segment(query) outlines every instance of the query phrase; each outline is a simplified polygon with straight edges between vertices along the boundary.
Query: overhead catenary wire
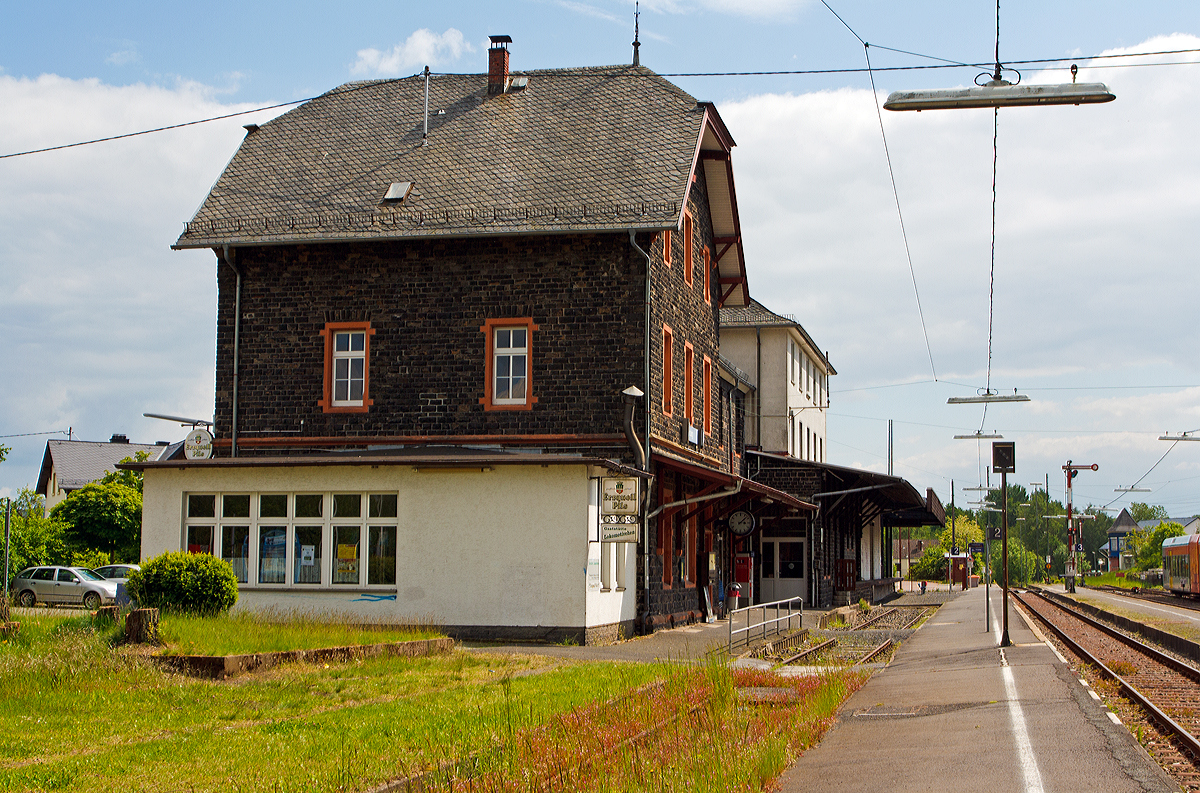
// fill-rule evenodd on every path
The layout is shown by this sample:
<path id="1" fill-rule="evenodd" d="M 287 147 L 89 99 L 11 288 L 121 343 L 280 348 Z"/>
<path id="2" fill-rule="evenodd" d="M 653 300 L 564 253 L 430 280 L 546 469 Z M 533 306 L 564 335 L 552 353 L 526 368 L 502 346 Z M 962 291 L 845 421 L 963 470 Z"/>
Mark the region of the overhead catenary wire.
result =
<path id="1" fill-rule="evenodd" d="M 878 66 L 818 69 L 691 72 L 656 72 L 653 76 L 664 77 L 743 77 L 766 76 L 810 76 L 880 72 L 899 72 L 984 67 L 990 64 L 960 62 L 874 44 L 874 48 L 945 62 L 936 64 L 882 67 Z M 170 125 L 65 144 L 0 154 L 0 160 L 96 144 L 188 127 L 301 104 L 317 99 L 319 95 Z M 1112 59 L 1153 57 L 1171 55 L 1183 55 L 1200 53 L 1200 47 L 1139 53 L 1122 53 L 1081 57 L 1066 57 L 1014 60 L 1007 61 L 1012 65 L 1034 66 L 1043 64 L 1072 63 Z M 1104 68 L 1130 68 L 1135 67 L 1200 65 L 1200 61 L 1175 61 L 1161 63 L 1107 64 Z M 358 90 L 405 78 L 387 78 L 364 83 L 345 90 Z M 430 72 L 434 76 L 466 76 L 478 73 Z M 649 77 L 649 74 L 630 71 L 625 76 L 636 78 Z M 557 74 L 569 74 L 576 70 L 556 69 Z"/>
<path id="2" fill-rule="evenodd" d="M 934 382 L 938 380 L 918 286 L 896 181 L 889 150 L 870 59 L 870 45 L 824 0 L 820 1 L 863 46 L 873 101 L 877 116 L 886 160 L 906 256 L 914 291 L 918 313 Z"/>

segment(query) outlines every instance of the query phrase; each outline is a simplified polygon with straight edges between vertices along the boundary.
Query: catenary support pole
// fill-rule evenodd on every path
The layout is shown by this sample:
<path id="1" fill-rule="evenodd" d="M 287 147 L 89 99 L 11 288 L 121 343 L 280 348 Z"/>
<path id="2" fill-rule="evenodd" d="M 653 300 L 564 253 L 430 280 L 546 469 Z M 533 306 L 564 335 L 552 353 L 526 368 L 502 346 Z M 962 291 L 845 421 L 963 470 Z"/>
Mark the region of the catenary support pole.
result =
<path id="1" fill-rule="evenodd" d="M 1003 576 L 1002 584 L 1003 592 L 1003 630 L 1001 644 L 1002 648 L 1011 646 L 1011 641 L 1009 636 L 1008 611 L 1009 578 L 1008 563 L 1008 540 L 1007 536 L 1008 522 L 1007 473 L 1002 473 L 1002 520 L 1001 529 Z"/>

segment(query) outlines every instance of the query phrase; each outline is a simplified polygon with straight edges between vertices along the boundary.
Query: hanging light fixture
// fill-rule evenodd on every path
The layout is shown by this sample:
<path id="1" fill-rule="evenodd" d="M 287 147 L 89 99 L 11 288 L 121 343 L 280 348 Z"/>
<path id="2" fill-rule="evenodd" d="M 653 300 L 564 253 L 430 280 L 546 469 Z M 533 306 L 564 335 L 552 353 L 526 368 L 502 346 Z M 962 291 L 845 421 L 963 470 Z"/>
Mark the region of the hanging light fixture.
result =
<path id="1" fill-rule="evenodd" d="M 1043 85 L 1021 85 L 1010 82 L 999 77 L 1001 70 L 1015 72 L 997 64 L 997 72 L 986 82 L 970 88 L 940 89 L 892 92 L 882 106 L 891 111 L 917 111 L 939 109 L 989 108 L 1027 106 L 1096 104 L 1114 101 L 1115 96 L 1104 83 L 1079 83 Z M 1077 72 L 1077 66 L 1072 64 L 1073 77 Z"/>
<path id="2" fill-rule="evenodd" d="M 997 29 L 994 73 L 980 73 L 975 80 L 975 87 L 892 92 L 882 106 L 891 111 L 918 111 L 936 109 L 991 108 L 1025 106 L 1099 104 L 1113 101 L 1115 96 L 1104 83 L 1077 83 L 1078 66 L 1072 63 L 1071 70 L 1072 80 L 1071 84 L 1021 85 L 1020 71 L 1002 66 L 999 55 L 999 5 L 997 2 Z M 1006 72 L 1016 77 L 1015 82 L 1003 78 Z"/>

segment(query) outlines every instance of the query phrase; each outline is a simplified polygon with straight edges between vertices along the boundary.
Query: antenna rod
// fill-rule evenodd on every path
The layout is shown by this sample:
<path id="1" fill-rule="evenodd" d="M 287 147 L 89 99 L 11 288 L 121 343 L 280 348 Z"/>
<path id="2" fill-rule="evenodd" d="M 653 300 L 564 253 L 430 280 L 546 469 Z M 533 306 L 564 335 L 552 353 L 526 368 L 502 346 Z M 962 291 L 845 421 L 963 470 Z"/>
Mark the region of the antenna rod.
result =
<path id="1" fill-rule="evenodd" d="M 640 5 L 640 0 L 635 0 L 635 39 L 632 44 L 633 48 L 633 66 L 640 66 L 640 58 L 639 54 L 640 42 L 639 27 Z"/>
<path id="2" fill-rule="evenodd" d="M 429 116 L 429 97 L 430 75 L 430 69 L 427 64 L 424 69 L 425 84 L 424 103 L 424 130 L 422 144 L 424 146 L 428 138 Z"/>

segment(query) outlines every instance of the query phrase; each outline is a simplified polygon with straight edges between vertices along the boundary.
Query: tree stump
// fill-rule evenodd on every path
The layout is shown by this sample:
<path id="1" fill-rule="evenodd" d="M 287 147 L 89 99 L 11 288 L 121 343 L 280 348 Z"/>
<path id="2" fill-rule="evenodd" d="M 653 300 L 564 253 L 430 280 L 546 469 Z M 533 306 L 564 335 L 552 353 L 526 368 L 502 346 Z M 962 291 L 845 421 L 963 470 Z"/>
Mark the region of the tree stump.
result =
<path id="1" fill-rule="evenodd" d="M 132 611 L 126 616 L 125 627 L 125 638 L 127 643 L 143 643 L 158 644 L 159 609 L 137 609 Z"/>
<path id="2" fill-rule="evenodd" d="M 97 611 L 95 615 L 95 621 L 99 623 L 115 623 L 119 618 L 120 606 L 102 606 Z"/>
<path id="3" fill-rule="evenodd" d="M 10 602 L 7 593 L 0 594 L 0 624 L 9 622 L 11 618 L 10 607 Z"/>

